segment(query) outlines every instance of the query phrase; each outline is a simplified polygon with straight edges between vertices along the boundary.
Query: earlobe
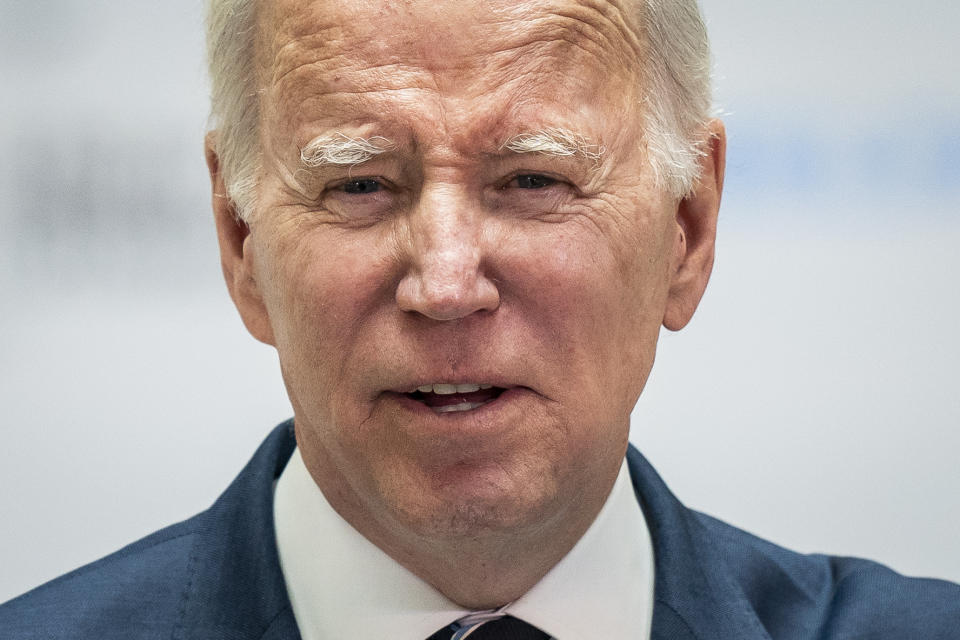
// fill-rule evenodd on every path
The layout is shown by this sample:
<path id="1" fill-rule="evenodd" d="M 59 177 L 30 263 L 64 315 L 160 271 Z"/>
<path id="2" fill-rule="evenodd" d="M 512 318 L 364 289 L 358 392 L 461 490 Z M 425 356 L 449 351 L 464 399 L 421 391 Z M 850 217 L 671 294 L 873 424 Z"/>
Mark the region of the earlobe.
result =
<path id="1" fill-rule="evenodd" d="M 724 178 L 726 142 L 724 126 L 719 120 L 712 120 L 708 125 L 705 133 L 708 137 L 697 183 L 692 193 L 680 201 L 677 207 L 673 270 L 663 321 L 665 328 L 675 331 L 682 329 L 691 319 L 705 291 L 712 269 L 714 258 L 717 220 Z"/>
<path id="2" fill-rule="evenodd" d="M 205 142 L 205 154 L 211 182 L 213 210 L 221 259 L 222 272 L 230 295 L 247 329 L 256 339 L 274 346 L 274 336 L 262 295 L 254 274 L 254 254 L 249 225 L 237 216 L 236 209 L 227 192 L 220 168 L 219 158 L 216 151 L 216 132 L 208 132 Z"/>

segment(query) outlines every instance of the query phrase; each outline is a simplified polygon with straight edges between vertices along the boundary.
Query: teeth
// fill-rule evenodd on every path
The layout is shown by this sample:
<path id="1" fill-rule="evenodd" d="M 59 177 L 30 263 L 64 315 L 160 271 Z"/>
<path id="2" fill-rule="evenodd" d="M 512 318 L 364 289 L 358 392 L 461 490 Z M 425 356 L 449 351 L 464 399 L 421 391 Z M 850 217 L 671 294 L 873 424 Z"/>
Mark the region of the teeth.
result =
<path id="1" fill-rule="evenodd" d="M 439 395 L 446 395 L 453 394 L 457 392 L 457 385 L 449 384 L 433 384 L 433 392 Z"/>
<path id="2" fill-rule="evenodd" d="M 471 393 L 483 389 L 490 389 L 494 385 L 473 383 L 459 384 L 454 384 L 441 383 L 437 384 L 422 385 L 416 390 L 423 393 L 434 393 L 440 395 L 448 395 L 456 393 Z"/>
<path id="3" fill-rule="evenodd" d="M 479 403 L 463 402 L 458 404 L 438 407 L 433 407 L 434 411 L 438 413 L 457 412 L 468 411 L 483 406 L 486 402 Z"/>

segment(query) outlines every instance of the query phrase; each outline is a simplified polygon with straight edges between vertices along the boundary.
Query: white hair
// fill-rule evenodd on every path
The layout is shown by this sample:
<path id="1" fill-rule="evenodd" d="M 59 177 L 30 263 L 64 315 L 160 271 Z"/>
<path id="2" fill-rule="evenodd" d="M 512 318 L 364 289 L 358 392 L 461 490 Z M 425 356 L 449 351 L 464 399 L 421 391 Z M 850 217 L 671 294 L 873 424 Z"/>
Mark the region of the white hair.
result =
<path id="1" fill-rule="evenodd" d="M 370 160 L 374 157 L 386 152 L 395 146 L 391 141 L 381 136 L 374 136 L 370 138 L 351 137 L 338 131 L 314 139 L 301 149 L 300 158 L 302 165 L 307 168 L 314 168 L 331 165 L 345 165 L 354 166 Z"/>
<path id="2" fill-rule="evenodd" d="M 659 185 L 676 198 L 684 197 L 694 190 L 708 139 L 705 129 L 712 110 L 711 62 L 707 32 L 696 0 L 644 0 L 642 23 L 648 53 L 641 71 L 644 91 L 645 142 L 649 159 Z"/>
<path id="3" fill-rule="evenodd" d="M 640 74 L 644 98 L 644 145 L 658 185 L 675 198 L 685 197 L 694 189 L 707 140 L 705 126 L 711 115 L 711 65 L 707 33 L 696 0 L 640 0 L 640 23 L 645 37 L 646 55 Z M 211 78 L 211 124 L 215 129 L 215 144 L 227 193 L 241 219 L 249 220 L 256 208 L 257 180 L 262 161 L 259 141 L 260 107 L 255 45 L 257 22 L 257 0 L 208 0 L 207 37 L 209 69 Z M 583 140 L 564 140 L 562 130 L 552 130 L 549 135 L 538 139 L 536 132 L 516 144 L 539 146 L 538 152 L 555 153 L 565 146 L 578 149 Z M 348 143 L 349 148 L 342 148 L 326 158 L 348 159 L 347 164 L 355 164 L 352 153 L 364 153 Z"/>
<path id="4" fill-rule="evenodd" d="M 227 193 L 233 204 L 237 215 L 242 220 L 250 220 L 256 207 L 256 194 L 261 163 L 261 150 L 259 142 L 260 105 L 259 101 L 256 50 L 256 0 L 209 0 L 207 18 L 207 50 L 211 88 L 211 124 L 215 129 L 215 149 L 219 159 L 219 169 L 223 178 Z"/>
<path id="5" fill-rule="evenodd" d="M 329 166 L 346 166 L 353 167 L 371 160 L 377 156 L 395 148 L 395 144 L 390 140 L 382 136 L 365 137 L 353 137 L 339 131 L 334 131 L 317 137 L 306 144 L 300 151 L 300 168 L 306 170 Z M 507 140 L 500 148 L 520 154 L 533 153 L 555 156 L 570 156 L 579 155 L 595 162 L 599 160 L 605 151 L 603 147 L 590 143 L 583 135 L 561 128 L 548 128 L 536 131 L 520 133 Z"/>
<path id="6" fill-rule="evenodd" d="M 569 156 L 580 155 L 595 162 L 599 161 L 605 151 L 604 147 L 590 143 L 583 135 L 561 128 L 552 127 L 533 132 L 519 134 L 509 139 L 501 148 L 517 153 L 538 153 L 553 156 Z"/>

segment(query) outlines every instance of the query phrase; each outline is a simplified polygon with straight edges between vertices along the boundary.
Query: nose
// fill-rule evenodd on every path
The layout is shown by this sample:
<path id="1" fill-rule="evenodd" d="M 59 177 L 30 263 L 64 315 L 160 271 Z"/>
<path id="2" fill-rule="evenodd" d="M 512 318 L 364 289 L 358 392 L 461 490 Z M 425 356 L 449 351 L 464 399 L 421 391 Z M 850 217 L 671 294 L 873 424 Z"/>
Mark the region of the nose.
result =
<path id="1" fill-rule="evenodd" d="M 396 300 L 400 310 L 417 313 L 438 321 L 448 321 L 464 318 L 476 312 L 496 310 L 500 303 L 500 295 L 496 284 L 485 274 L 484 269 L 489 257 L 482 231 L 482 214 L 472 209 L 466 199 L 438 189 L 432 192 L 422 191 L 419 203 L 409 215 L 405 251 L 408 255 L 406 272 L 397 286 Z"/>

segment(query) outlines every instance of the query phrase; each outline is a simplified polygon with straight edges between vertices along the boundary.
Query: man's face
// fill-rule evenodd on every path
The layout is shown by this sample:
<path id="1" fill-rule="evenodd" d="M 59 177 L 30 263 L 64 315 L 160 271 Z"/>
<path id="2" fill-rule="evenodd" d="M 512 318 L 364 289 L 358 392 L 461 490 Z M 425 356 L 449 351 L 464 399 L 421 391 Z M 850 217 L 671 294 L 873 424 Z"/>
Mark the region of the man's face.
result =
<path id="1" fill-rule="evenodd" d="M 659 328 L 676 297 L 671 292 L 684 252 L 677 202 L 656 189 L 644 150 L 639 69 L 644 48 L 628 9 L 604 3 L 481 1 L 281 1 L 263 4 L 260 45 L 264 166 L 257 210 L 242 245 L 241 277 L 233 292 L 247 324 L 258 338 L 276 345 L 295 414 L 298 441 L 311 473 L 340 513 L 364 513 L 383 531 L 429 537 L 517 530 L 569 518 L 576 509 L 595 509 L 613 483 L 627 443 L 630 414 L 652 366 Z M 317 137 L 368 139 L 387 150 L 357 165 L 303 166 L 300 150 Z M 574 132 L 584 152 L 568 156 L 510 151 L 505 144 L 546 129 Z M 456 396 L 440 385 L 464 385 Z"/>

